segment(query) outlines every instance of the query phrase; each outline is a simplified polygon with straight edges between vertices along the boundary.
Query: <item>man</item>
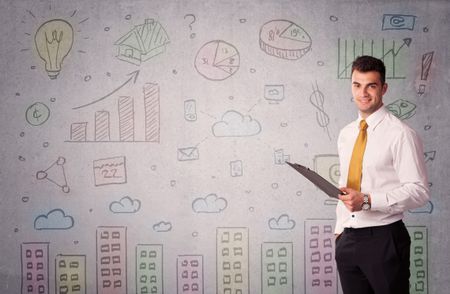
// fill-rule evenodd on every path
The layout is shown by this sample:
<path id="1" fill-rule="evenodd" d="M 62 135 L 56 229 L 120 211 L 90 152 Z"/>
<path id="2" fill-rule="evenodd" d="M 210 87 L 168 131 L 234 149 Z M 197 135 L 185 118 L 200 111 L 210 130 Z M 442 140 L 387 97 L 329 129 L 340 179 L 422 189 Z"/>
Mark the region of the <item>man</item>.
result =
<path id="1" fill-rule="evenodd" d="M 409 280 L 410 238 L 402 219 L 405 211 L 423 206 L 429 200 L 429 194 L 422 143 L 414 131 L 388 111 L 383 105 L 383 96 L 389 87 L 385 81 L 385 66 L 381 60 L 368 56 L 361 56 L 354 61 L 352 67 L 352 92 L 354 101 L 359 111 L 358 119 L 345 126 L 339 134 L 338 143 L 341 176 L 339 184 L 343 193 L 337 206 L 336 239 L 336 261 L 344 294 L 398 294 L 409 293 Z"/>

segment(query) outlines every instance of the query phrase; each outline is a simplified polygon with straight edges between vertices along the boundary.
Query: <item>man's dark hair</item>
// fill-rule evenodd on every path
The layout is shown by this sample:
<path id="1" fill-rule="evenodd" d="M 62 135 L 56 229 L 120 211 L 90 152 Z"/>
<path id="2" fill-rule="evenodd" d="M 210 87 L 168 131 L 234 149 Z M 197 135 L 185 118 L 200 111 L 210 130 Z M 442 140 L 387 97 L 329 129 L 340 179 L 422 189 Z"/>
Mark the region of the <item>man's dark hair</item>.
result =
<path id="1" fill-rule="evenodd" d="M 380 74 L 380 78 L 382 85 L 385 83 L 385 77 L 386 69 L 384 64 L 382 60 L 376 58 L 371 56 L 360 56 L 354 60 L 352 64 L 352 74 L 354 70 L 365 73 L 365 72 L 374 71 L 378 72 Z"/>

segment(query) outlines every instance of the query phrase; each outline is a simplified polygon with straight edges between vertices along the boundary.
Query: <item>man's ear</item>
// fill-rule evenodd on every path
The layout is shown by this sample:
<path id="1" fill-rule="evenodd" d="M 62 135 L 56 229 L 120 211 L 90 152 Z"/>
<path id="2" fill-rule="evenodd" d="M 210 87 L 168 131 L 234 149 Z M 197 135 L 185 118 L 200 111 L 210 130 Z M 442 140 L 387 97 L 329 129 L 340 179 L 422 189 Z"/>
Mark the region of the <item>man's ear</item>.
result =
<path id="1" fill-rule="evenodd" d="M 386 83 L 384 83 L 382 87 L 382 94 L 383 96 L 386 92 L 388 88 L 388 84 Z"/>

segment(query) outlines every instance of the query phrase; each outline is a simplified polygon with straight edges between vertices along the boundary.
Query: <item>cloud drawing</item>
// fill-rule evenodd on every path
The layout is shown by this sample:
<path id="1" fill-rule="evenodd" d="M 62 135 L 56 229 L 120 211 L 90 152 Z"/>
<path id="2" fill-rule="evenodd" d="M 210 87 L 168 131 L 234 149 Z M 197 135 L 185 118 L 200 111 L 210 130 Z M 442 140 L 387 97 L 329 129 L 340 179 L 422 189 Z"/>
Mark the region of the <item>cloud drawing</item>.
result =
<path id="1" fill-rule="evenodd" d="M 220 198 L 215 194 L 210 194 L 203 198 L 198 198 L 193 201 L 192 206 L 194 212 L 199 213 L 218 213 L 224 210 L 227 206 L 227 202 L 225 198 Z"/>
<path id="2" fill-rule="evenodd" d="M 119 200 L 120 201 L 115 201 L 110 204 L 109 208 L 111 212 L 116 213 L 135 213 L 140 209 L 141 203 L 138 199 L 132 199 L 128 196 L 126 196 Z"/>
<path id="3" fill-rule="evenodd" d="M 74 220 L 72 216 L 65 215 L 65 212 L 61 209 L 58 208 L 50 211 L 46 214 L 39 215 L 34 222 L 34 228 L 37 230 L 66 230 L 72 228 L 74 225 Z"/>
<path id="4" fill-rule="evenodd" d="M 153 225 L 153 230 L 157 232 L 167 232 L 171 230 L 172 228 L 172 224 L 170 222 L 166 222 L 162 221 Z"/>
<path id="5" fill-rule="evenodd" d="M 245 116 L 238 112 L 233 110 L 228 110 L 222 117 L 221 121 L 215 123 L 212 127 L 212 131 L 215 137 L 243 137 L 252 136 L 257 134 L 261 132 L 261 126 L 259 122 L 255 120 L 250 116 Z"/>
<path id="6" fill-rule="evenodd" d="M 268 224 L 270 229 L 275 230 L 290 230 L 294 228 L 296 224 L 294 220 L 289 219 L 289 216 L 286 214 L 282 214 L 278 219 L 272 218 L 269 220 Z"/>

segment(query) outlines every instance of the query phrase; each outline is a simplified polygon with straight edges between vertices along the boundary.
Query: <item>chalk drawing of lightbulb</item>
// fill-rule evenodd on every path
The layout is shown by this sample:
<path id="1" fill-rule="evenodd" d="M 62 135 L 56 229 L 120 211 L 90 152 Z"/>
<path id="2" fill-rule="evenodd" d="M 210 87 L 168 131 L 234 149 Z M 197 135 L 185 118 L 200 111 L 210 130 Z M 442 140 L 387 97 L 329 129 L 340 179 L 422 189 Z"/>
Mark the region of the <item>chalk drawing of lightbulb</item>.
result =
<path id="1" fill-rule="evenodd" d="M 42 24 L 35 33 L 35 44 L 39 55 L 45 62 L 45 69 L 50 79 L 56 79 L 61 69 L 62 63 L 65 58 L 71 50 L 73 42 L 73 28 L 67 21 L 60 19 L 53 19 Z"/>

